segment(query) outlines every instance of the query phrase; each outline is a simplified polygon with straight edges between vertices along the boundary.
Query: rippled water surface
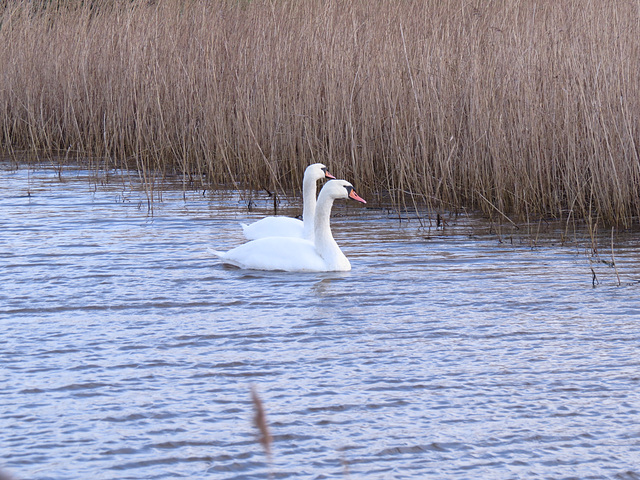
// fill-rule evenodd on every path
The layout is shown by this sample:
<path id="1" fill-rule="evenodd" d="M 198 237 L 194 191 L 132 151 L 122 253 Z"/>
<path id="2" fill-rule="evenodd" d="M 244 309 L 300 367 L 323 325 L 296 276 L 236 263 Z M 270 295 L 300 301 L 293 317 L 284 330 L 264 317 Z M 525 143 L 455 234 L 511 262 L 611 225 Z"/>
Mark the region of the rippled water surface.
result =
<path id="1" fill-rule="evenodd" d="M 597 237 L 599 257 L 590 255 L 592 244 L 585 233 L 555 231 L 542 222 L 519 231 L 497 230 L 473 218 L 450 218 L 445 228 L 422 228 L 416 220 L 401 220 L 386 211 L 337 203 L 332 224 L 336 239 L 353 264 L 351 273 L 301 274 L 245 271 L 223 266 L 207 251 L 211 247 L 225 250 L 242 242 L 239 223 L 259 218 L 265 211 L 248 211 L 246 198 L 234 192 L 219 196 L 167 188 L 149 216 L 145 196 L 122 179 L 90 180 L 84 171 L 12 170 L 4 165 L 0 177 L 0 467 L 17 479 L 139 479 L 172 478 L 211 479 L 321 478 L 418 479 L 640 478 L 640 287 L 639 242 L 633 233 L 614 231 L 615 268 L 611 266 L 611 231 Z M 253 384 L 261 396 L 273 437 L 271 465 L 256 438 L 250 389 Z"/>

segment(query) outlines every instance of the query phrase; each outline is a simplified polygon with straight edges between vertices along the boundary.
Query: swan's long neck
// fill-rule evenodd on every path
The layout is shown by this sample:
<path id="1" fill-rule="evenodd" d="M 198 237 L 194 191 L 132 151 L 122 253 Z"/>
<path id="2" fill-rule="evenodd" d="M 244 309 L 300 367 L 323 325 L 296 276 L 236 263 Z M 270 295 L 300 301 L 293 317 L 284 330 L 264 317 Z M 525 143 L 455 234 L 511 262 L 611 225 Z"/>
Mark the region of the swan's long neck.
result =
<path id="1" fill-rule="evenodd" d="M 303 234 L 305 239 L 313 240 L 314 232 L 314 224 L 316 209 L 316 195 L 317 183 L 315 179 L 313 179 L 311 175 L 305 173 L 303 180 Z"/>
<path id="2" fill-rule="evenodd" d="M 330 226 L 330 216 L 334 198 L 327 194 L 326 190 L 322 190 L 318 198 L 315 215 L 314 236 L 314 242 L 316 250 L 318 253 L 332 269 L 349 270 L 350 265 L 348 260 L 339 247 L 333 237 Z"/>

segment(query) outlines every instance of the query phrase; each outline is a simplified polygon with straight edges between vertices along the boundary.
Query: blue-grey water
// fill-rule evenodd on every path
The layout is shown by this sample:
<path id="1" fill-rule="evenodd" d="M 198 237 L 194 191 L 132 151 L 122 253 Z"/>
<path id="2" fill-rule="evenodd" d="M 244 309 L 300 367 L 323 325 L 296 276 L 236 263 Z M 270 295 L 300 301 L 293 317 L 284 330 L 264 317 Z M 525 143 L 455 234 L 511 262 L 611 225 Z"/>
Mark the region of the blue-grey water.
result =
<path id="1" fill-rule="evenodd" d="M 208 248 L 227 249 L 243 242 L 239 223 L 261 218 L 267 209 L 247 210 L 247 194 L 202 192 L 166 187 L 150 216 L 145 195 L 131 179 L 96 177 L 78 170 L 11 169 L 6 163 L 0 171 L 0 470 L 16 479 L 324 479 L 639 479 L 640 475 L 640 239 L 632 232 L 614 231 L 613 268 L 610 230 L 597 234 L 597 256 L 587 231 L 538 222 L 517 231 L 469 217 L 448 217 L 444 230 L 382 210 L 336 203 L 333 231 L 354 269 L 350 273 L 302 274 L 245 271 L 221 265 Z M 250 386 L 259 392 L 273 439 L 271 463 L 257 440 Z M 269 198 L 252 203 L 269 205 Z"/>

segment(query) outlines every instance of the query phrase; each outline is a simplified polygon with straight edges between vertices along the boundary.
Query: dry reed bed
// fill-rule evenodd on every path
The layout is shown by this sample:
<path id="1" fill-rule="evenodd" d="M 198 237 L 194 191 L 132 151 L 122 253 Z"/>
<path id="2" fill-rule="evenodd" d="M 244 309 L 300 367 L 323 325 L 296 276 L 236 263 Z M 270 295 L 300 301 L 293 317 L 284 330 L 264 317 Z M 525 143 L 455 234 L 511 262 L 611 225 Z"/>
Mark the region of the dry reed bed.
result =
<path id="1" fill-rule="evenodd" d="M 640 80 L 640 3 L 620 0 L 518 1 L 419 0 L 353 1 L 323 0 L 188 1 L 160 0 L 153 2 L 108 2 L 99 7 L 63 2 L 36 9 L 31 2 L 4 2 L 0 10 L 0 144 L 7 152 L 29 151 L 41 154 L 88 157 L 101 164 L 136 167 L 145 177 L 161 170 L 215 183 L 241 182 L 245 186 L 279 191 L 298 188 L 305 165 L 314 161 L 326 162 L 337 175 L 351 180 L 366 196 L 387 195 L 400 205 L 415 202 L 441 209 L 468 207 L 529 217 L 538 215 L 587 217 L 627 226 L 640 214 Z"/>

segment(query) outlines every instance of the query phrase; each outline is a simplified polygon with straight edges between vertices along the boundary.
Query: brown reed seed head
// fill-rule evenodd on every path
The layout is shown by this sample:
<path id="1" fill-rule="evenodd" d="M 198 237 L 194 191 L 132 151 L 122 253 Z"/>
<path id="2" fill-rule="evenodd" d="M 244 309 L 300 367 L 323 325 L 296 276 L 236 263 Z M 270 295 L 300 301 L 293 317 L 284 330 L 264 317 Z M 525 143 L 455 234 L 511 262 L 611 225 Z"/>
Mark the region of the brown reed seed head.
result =
<path id="1" fill-rule="evenodd" d="M 478 208 L 489 214 L 593 217 L 610 223 L 628 225 L 640 214 L 640 40 L 640 10 L 635 2 L 577 0 L 528 2 L 447 0 L 369 1 L 306 0 L 200 1 L 33 2 L 25 0 L 0 5 L 0 146 L 7 152 L 28 151 L 51 157 L 75 156 L 105 167 L 131 167 L 140 170 L 146 180 L 154 174 L 179 174 L 192 181 L 280 191 L 299 188 L 305 166 L 321 160 L 339 177 L 352 181 L 365 197 L 411 206 L 415 201 L 437 209 Z"/>
<path id="2" fill-rule="evenodd" d="M 259 430 L 259 440 L 269 458 L 271 455 L 271 449 L 272 437 L 271 437 L 266 419 L 266 414 L 261 400 L 254 385 L 251 388 L 251 396 L 254 407 L 254 426 Z"/>

